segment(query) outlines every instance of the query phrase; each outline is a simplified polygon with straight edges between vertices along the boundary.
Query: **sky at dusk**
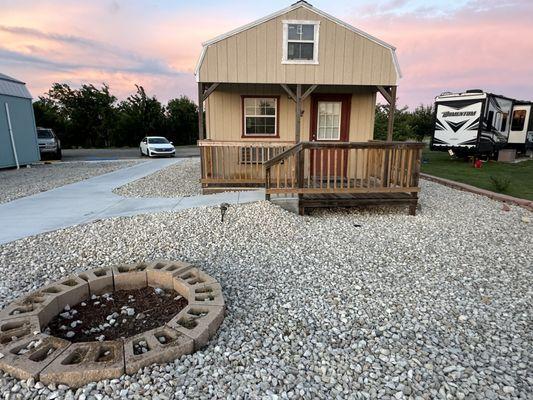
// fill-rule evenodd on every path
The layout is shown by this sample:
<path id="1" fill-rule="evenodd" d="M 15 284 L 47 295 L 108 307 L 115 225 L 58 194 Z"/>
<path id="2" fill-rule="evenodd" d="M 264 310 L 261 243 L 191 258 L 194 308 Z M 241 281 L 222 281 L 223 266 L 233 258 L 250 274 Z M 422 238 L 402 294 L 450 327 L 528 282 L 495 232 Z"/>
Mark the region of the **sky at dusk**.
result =
<path id="1" fill-rule="evenodd" d="M 84 83 L 109 84 L 113 93 L 122 99 L 135 90 L 135 84 L 139 84 L 163 102 L 183 94 L 196 99 L 196 83 L 193 73 L 204 41 L 290 5 L 293 1 L 256 2 L 252 1 L 112 0 L 0 0 L 0 71 L 26 82 L 34 98 L 45 93 L 54 82 L 64 82 L 76 87 Z M 399 104 L 413 107 L 421 103 L 430 104 L 435 96 L 444 91 L 461 91 L 468 88 L 479 88 L 516 98 L 533 100 L 533 0 L 356 0 L 324 1 L 310 0 L 311 4 L 397 47 L 397 52 L 403 76 L 399 84 Z"/>

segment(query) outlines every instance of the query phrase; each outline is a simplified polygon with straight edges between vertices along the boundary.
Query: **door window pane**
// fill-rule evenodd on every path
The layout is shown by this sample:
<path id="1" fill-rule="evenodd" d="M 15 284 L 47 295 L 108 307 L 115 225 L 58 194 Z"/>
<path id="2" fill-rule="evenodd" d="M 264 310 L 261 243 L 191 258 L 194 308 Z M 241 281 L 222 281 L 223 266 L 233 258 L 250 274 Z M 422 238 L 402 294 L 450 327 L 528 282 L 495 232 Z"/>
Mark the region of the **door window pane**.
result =
<path id="1" fill-rule="evenodd" d="M 341 102 L 318 102 L 317 129 L 317 140 L 340 140 L 340 130 Z"/>

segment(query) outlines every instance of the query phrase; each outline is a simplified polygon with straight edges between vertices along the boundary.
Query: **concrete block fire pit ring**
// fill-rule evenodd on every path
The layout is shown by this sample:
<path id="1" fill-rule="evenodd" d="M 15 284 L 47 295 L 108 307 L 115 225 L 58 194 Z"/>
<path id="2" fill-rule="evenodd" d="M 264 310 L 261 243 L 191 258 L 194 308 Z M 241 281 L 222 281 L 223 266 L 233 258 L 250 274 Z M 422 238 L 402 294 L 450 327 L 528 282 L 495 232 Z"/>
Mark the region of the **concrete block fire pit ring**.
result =
<path id="1" fill-rule="evenodd" d="M 166 363 L 193 352 L 206 345 L 216 333 L 224 318 L 225 305 L 221 287 L 217 281 L 192 264 L 179 261 L 156 261 L 149 263 L 141 263 L 92 269 L 68 276 L 17 299 L 0 311 L 0 369 L 19 379 L 35 379 L 47 384 L 65 384 L 75 388 L 94 381 L 117 378 L 126 373 L 132 374 L 154 363 Z M 91 302 L 95 305 L 101 300 L 114 302 L 113 295 L 124 291 L 147 290 L 154 287 L 154 292 L 170 296 L 175 291 L 178 295 L 172 300 L 187 301 L 186 305 L 162 325 L 130 336 L 111 340 L 74 341 L 48 333 L 51 320 L 65 317 L 65 324 L 71 323 L 73 327 L 79 322 L 69 314 L 75 311 L 74 307 Z M 115 319 L 127 318 L 125 313 Z M 137 317 L 145 310 L 140 310 Z"/>

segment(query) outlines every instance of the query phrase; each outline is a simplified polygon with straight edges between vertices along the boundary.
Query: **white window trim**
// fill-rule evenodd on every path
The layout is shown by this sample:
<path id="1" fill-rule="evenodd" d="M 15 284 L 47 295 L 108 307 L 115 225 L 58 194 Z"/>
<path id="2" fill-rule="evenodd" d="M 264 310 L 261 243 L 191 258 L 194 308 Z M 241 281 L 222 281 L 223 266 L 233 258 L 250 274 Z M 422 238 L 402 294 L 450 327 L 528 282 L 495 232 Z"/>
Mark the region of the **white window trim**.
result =
<path id="1" fill-rule="evenodd" d="M 320 21 L 300 20 L 282 20 L 283 28 L 283 45 L 282 64 L 307 64 L 318 65 L 319 63 L 318 59 L 319 39 L 319 35 Z M 288 60 L 288 25 L 290 24 L 314 25 L 314 37 L 313 60 Z"/>
<path id="2" fill-rule="evenodd" d="M 334 101 L 319 101 L 317 104 L 317 126 L 316 141 L 340 141 L 341 137 L 342 119 L 342 107 L 343 103 L 342 102 Z M 319 107 L 320 103 L 336 103 L 340 104 L 339 113 L 339 124 L 338 137 L 336 138 L 331 138 L 321 139 L 319 138 L 320 122 L 320 116 Z"/>
<path id="3" fill-rule="evenodd" d="M 259 99 L 265 99 L 274 100 L 275 104 L 274 108 L 275 112 L 274 117 L 275 129 L 273 134 L 267 133 L 246 133 L 246 117 L 255 118 L 260 118 L 265 117 L 272 118 L 272 115 L 246 115 L 246 105 L 243 103 L 243 123 L 244 129 L 243 136 L 248 137 L 246 136 L 254 137 L 252 136 L 278 137 L 278 97 L 272 97 L 264 96 L 266 97 L 247 96 L 243 96 L 243 102 L 248 98 Z"/>

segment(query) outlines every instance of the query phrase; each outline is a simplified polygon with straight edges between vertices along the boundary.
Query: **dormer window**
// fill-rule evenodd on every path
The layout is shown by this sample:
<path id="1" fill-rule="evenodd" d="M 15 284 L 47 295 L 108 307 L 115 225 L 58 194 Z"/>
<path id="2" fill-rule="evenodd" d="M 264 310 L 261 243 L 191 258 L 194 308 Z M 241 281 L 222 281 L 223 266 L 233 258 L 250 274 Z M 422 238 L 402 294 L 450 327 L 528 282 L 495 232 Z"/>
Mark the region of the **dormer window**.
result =
<path id="1" fill-rule="evenodd" d="M 282 64 L 318 64 L 318 47 L 319 31 L 320 21 L 315 21 L 283 20 L 283 53 Z"/>

